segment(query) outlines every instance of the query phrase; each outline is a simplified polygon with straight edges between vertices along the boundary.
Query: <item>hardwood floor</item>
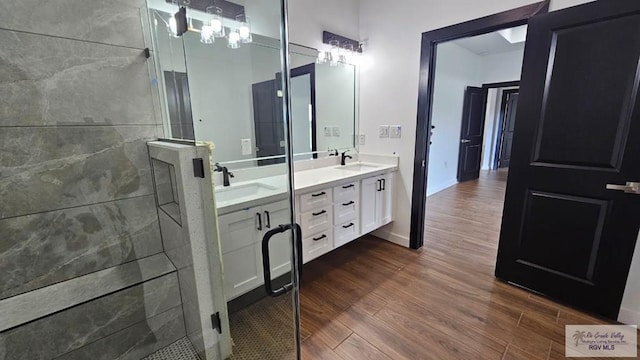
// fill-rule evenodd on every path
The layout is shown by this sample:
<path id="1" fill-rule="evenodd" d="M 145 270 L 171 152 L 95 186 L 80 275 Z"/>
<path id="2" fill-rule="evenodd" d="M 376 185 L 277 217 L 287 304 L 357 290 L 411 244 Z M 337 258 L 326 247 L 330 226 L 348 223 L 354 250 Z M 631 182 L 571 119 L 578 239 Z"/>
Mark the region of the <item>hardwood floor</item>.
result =
<path id="1" fill-rule="evenodd" d="M 564 324 L 603 324 L 608 322 L 561 305 L 495 279 L 494 270 L 507 172 L 483 172 L 479 180 L 460 184 L 434 195 L 428 199 L 425 246 L 420 251 L 410 250 L 370 236 L 364 237 L 307 264 L 301 289 L 301 304 L 303 345 L 303 359 L 557 359 L 564 358 Z"/>

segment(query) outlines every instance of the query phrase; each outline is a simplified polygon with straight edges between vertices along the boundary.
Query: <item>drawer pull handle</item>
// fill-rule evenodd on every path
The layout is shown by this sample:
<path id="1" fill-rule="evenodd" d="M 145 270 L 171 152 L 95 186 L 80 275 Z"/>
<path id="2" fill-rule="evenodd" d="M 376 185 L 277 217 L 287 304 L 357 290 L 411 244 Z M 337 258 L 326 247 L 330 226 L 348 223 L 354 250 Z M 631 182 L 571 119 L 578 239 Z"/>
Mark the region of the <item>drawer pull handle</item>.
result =
<path id="1" fill-rule="evenodd" d="M 326 213 L 326 210 L 322 210 L 322 211 L 316 213 L 312 213 L 313 216 L 318 216 Z"/>
<path id="2" fill-rule="evenodd" d="M 344 229 L 350 228 L 351 227 L 355 225 L 354 223 L 350 223 L 350 224 L 342 226 Z"/>
<path id="3" fill-rule="evenodd" d="M 353 184 L 348 184 L 350 185 L 342 186 L 343 189 L 347 189 L 355 187 L 355 185 Z"/>
<path id="4" fill-rule="evenodd" d="M 317 238 L 313 238 L 313 241 L 319 241 L 325 238 L 326 238 L 328 237 L 324 234 L 322 235 L 321 236 Z"/>
<path id="5" fill-rule="evenodd" d="M 349 201 L 348 203 L 344 203 L 341 205 L 346 206 L 352 205 L 356 202 L 353 201 Z"/>
<path id="6" fill-rule="evenodd" d="M 326 195 L 326 192 L 322 192 L 317 194 L 313 194 L 310 196 L 314 197 L 318 197 L 321 196 Z"/>
<path id="7" fill-rule="evenodd" d="M 258 231 L 262 231 L 263 229 L 262 218 L 260 213 L 256 213 L 256 218 L 258 223 L 257 227 L 256 227 Z"/>

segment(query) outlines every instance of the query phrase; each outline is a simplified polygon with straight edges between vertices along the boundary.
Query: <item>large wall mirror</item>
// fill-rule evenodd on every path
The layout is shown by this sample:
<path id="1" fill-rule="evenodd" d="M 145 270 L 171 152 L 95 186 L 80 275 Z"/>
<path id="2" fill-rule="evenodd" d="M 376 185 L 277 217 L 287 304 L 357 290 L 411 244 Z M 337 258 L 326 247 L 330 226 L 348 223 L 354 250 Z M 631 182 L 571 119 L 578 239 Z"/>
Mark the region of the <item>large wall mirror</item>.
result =
<path id="1" fill-rule="evenodd" d="M 189 31 L 180 37 L 174 36 L 167 30 L 172 13 L 163 10 L 163 2 L 159 0 L 151 19 L 155 22 L 154 47 L 162 113 L 165 122 L 165 133 L 180 139 L 212 141 L 215 145 L 214 159 L 219 162 L 246 160 L 252 165 L 268 165 L 284 162 L 284 128 L 282 106 L 279 42 L 272 37 L 260 34 L 257 25 L 251 42 L 231 49 L 226 42 L 203 43 L 198 33 Z M 332 65 L 327 63 L 316 63 L 318 50 L 293 44 L 290 48 L 292 105 L 293 149 L 297 159 L 310 159 L 330 149 L 353 148 L 357 126 L 357 68 L 347 64 Z M 192 21 L 197 21 L 196 11 L 191 11 Z"/>

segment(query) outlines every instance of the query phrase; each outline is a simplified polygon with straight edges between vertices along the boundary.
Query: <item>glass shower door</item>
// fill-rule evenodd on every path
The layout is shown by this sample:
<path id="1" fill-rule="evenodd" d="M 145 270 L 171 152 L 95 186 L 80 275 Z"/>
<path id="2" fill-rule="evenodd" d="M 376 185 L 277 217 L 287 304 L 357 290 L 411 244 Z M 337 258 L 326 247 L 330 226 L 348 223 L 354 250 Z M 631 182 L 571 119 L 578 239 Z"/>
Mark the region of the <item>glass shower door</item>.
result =
<path id="1" fill-rule="evenodd" d="M 210 220 L 216 224 L 222 274 L 222 288 L 216 289 L 224 302 L 221 306 L 221 323 L 229 323 L 229 329 L 223 329 L 217 344 L 221 358 L 248 359 L 294 359 L 300 356 L 298 281 L 301 268 L 301 241 L 299 227 L 295 224 L 293 187 L 293 169 L 288 104 L 289 71 L 283 14 L 284 0 L 264 0 L 259 2 L 210 0 L 148 0 L 161 109 L 166 134 L 175 139 L 191 140 L 198 144 L 206 144 L 211 150 L 212 177 L 214 184 L 215 211 Z"/>

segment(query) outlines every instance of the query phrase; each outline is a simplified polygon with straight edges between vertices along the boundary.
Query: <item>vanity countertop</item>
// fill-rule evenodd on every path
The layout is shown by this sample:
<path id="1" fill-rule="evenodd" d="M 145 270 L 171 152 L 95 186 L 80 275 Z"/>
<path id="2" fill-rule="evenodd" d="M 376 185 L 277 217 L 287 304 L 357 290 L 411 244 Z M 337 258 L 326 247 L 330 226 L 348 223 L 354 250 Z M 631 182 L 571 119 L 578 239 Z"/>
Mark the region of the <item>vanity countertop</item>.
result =
<path id="1" fill-rule="evenodd" d="M 288 196 L 286 175 L 282 174 L 253 180 L 233 183 L 229 187 L 215 186 L 218 215 L 221 215 L 282 200 L 286 200 Z M 397 164 L 387 164 L 367 162 L 350 163 L 345 166 L 332 166 L 312 169 L 296 172 L 294 180 L 296 195 L 330 187 L 397 170 Z"/>

